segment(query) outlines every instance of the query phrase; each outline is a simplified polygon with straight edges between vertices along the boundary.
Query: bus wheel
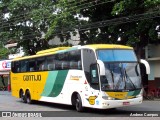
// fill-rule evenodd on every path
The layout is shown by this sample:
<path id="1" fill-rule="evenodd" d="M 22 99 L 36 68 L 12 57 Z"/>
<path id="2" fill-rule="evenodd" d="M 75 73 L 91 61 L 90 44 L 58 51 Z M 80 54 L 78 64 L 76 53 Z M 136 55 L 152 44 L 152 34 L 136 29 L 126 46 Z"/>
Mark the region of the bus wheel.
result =
<path id="1" fill-rule="evenodd" d="M 26 97 L 26 102 L 29 104 L 33 103 L 32 102 L 31 97 L 29 90 L 27 90 L 25 95 Z"/>
<path id="2" fill-rule="evenodd" d="M 76 101 L 75 100 L 76 104 L 75 102 L 76 109 L 78 112 L 82 112 L 83 110 L 82 102 L 81 98 L 79 94 L 77 94 Z"/>
<path id="3" fill-rule="evenodd" d="M 20 90 L 20 98 L 23 103 L 24 103 L 28 102 L 26 100 L 26 98 L 24 94 L 23 90 Z"/>

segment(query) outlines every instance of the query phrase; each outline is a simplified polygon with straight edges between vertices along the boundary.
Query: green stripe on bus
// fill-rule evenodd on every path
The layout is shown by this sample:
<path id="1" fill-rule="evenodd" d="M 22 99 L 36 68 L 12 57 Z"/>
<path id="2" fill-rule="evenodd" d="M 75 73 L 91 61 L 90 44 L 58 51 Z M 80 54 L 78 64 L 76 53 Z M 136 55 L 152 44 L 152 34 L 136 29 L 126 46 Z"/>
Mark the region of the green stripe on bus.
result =
<path id="1" fill-rule="evenodd" d="M 134 94 L 133 95 L 133 96 L 137 96 L 140 92 L 142 90 L 135 90 Z"/>
<path id="2" fill-rule="evenodd" d="M 58 71 L 51 72 L 51 70 L 48 74 L 48 77 L 46 82 L 45 87 L 42 94 L 40 95 L 45 96 L 49 96 L 52 91 L 53 87 L 53 86 L 55 83 L 58 72 Z"/>
<path id="3" fill-rule="evenodd" d="M 142 90 L 136 90 L 128 92 L 127 96 L 137 96 L 140 92 Z"/>
<path id="4" fill-rule="evenodd" d="M 135 91 L 129 91 L 127 95 L 128 96 L 133 96 L 134 92 Z"/>
<path id="5" fill-rule="evenodd" d="M 62 90 L 62 89 L 64 85 L 64 83 L 66 79 L 67 73 L 68 75 L 68 70 L 60 70 L 62 71 L 58 71 L 58 72 L 55 82 L 53 86 L 52 91 L 49 95 L 49 97 L 55 97 L 59 95 Z"/>

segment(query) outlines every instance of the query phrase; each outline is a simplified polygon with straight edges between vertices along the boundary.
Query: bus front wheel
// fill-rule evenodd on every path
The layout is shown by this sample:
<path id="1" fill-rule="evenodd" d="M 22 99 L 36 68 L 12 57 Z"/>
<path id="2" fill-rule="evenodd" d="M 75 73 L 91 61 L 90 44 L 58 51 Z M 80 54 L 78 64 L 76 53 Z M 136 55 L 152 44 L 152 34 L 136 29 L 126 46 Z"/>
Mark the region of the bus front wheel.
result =
<path id="1" fill-rule="evenodd" d="M 76 101 L 75 105 L 76 109 L 78 112 L 82 112 L 83 110 L 82 102 L 81 98 L 79 94 L 77 94 L 76 100 L 75 103 Z"/>

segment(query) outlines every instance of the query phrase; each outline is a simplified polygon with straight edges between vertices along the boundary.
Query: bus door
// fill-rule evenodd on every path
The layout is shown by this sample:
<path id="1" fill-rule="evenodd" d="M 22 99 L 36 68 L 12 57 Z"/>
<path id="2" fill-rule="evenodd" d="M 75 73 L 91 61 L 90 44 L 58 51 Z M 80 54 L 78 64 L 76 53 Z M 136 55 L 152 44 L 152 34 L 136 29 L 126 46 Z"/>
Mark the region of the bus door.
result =
<path id="1" fill-rule="evenodd" d="M 99 82 L 99 78 L 98 71 L 97 67 L 96 60 L 95 52 L 93 50 L 89 49 L 83 49 L 82 51 L 83 67 L 85 74 L 87 80 L 90 86 L 90 90 L 87 92 L 91 92 L 89 94 L 93 96 L 95 95 L 96 96 L 100 95 L 99 94 L 100 87 Z"/>

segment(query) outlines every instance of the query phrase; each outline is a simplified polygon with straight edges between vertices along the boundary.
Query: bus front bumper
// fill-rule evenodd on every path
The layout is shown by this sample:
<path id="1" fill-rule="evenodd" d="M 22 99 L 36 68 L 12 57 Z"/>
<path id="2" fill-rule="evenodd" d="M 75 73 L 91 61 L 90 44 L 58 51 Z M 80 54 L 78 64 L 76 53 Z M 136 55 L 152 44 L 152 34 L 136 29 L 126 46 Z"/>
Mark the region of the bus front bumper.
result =
<path id="1" fill-rule="evenodd" d="M 101 109 L 105 109 L 114 108 L 128 106 L 134 105 L 141 104 L 143 99 L 142 97 L 138 97 L 138 98 L 129 99 L 123 100 L 102 100 L 101 107 Z"/>

